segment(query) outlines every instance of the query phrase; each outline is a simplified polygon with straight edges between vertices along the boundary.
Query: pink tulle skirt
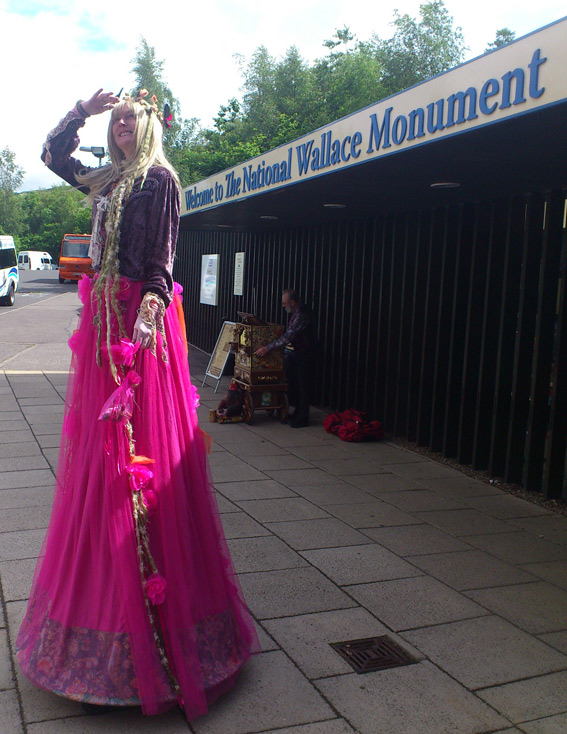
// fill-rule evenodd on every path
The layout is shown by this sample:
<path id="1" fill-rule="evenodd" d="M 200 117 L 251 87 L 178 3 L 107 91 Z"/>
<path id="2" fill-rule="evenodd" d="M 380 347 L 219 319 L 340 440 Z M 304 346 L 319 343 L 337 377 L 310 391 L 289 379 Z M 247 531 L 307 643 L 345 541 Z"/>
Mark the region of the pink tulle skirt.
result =
<path id="1" fill-rule="evenodd" d="M 222 530 L 207 461 L 205 440 L 196 420 L 196 392 L 190 381 L 185 339 L 179 320 L 179 294 L 164 315 L 165 346 L 159 334 L 155 357 L 148 349 L 138 351 L 133 367 L 140 380 L 135 390 L 131 423 L 136 455 L 151 458 L 151 479 L 142 477 L 147 535 L 158 586 L 150 590 L 140 551 L 140 541 L 133 515 L 132 475 L 125 471 L 128 453 L 123 424 L 99 419 L 103 407 L 117 387 L 110 373 L 107 351 L 102 350 L 102 366 L 97 366 L 92 285 L 86 278 L 79 285 L 79 294 L 84 305 L 79 325 L 70 342 L 73 353 L 53 507 L 50 524 L 36 568 L 28 608 L 17 639 L 18 658 L 25 675 L 39 687 L 74 700 L 105 705 L 141 705 L 145 714 L 156 714 L 180 702 L 189 719 L 206 713 L 208 705 L 231 686 L 244 662 L 259 648 L 255 630 L 237 581 Z M 119 296 L 126 332 L 131 335 L 141 299 L 141 284 L 121 278 Z"/>

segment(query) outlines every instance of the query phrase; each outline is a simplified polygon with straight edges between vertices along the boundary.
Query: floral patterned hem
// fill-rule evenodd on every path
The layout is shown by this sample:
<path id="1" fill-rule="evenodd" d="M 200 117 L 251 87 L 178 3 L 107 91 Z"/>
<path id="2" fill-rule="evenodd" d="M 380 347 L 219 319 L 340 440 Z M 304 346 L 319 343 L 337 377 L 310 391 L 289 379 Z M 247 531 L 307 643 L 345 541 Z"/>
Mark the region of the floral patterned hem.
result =
<path id="1" fill-rule="evenodd" d="M 38 687 L 74 701 L 100 705 L 123 707 L 141 705 L 137 690 L 137 682 L 127 633 L 111 633 L 98 630 L 79 628 L 68 628 L 46 616 L 32 653 L 24 665 L 23 650 L 18 651 L 24 674 Z M 248 658 L 238 638 L 238 632 L 231 613 L 227 611 L 202 619 L 195 627 L 203 687 L 205 691 L 214 689 L 235 675 Z M 162 671 L 161 694 L 159 698 L 160 704 L 174 703 L 177 698 Z M 23 629 L 27 626 L 25 619 Z"/>

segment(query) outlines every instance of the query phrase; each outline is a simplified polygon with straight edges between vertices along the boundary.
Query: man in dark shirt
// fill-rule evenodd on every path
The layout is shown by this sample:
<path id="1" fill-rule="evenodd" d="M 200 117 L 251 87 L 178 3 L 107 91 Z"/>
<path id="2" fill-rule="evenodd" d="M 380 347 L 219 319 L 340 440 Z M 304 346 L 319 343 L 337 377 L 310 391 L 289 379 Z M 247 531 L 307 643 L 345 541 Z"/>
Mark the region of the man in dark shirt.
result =
<path id="1" fill-rule="evenodd" d="M 288 388 L 289 403 L 295 406 L 295 411 L 288 416 L 288 421 L 292 427 L 304 427 L 309 425 L 309 412 L 311 393 L 311 354 L 313 346 L 313 341 L 310 315 L 305 305 L 301 302 L 297 293 L 292 289 L 285 289 L 282 294 L 282 306 L 291 316 L 287 329 L 279 339 L 255 351 L 256 356 L 263 356 L 274 349 L 284 347 L 284 366 Z"/>

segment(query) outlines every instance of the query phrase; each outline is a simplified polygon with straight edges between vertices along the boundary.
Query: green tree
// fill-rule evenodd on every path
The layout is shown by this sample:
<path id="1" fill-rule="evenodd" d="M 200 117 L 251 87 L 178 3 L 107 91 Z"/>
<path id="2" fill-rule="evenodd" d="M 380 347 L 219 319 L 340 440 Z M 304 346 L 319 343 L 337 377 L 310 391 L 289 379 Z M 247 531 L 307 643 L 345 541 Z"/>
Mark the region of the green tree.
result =
<path id="1" fill-rule="evenodd" d="M 14 152 L 9 147 L 5 147 L 0 153 L 0 224 L 5 232 L 10 234 L 18 229 L 21 217 L 18 197 L 15 192 L 21 185 L 23 181 L 24 173 L 23 169 L 17 165 Z"/>
<path id="2" fill-rule="evenodd" d="M 487 52 L 493 50 L 507 44 L 511 42 L 515 39 L 515 32 L 507 28 L 503 28 L 496 31 L 495 41 L 490 42 L 484 52 Z"/>
<path id="3" fill-rule="evenodd" d="M 16 233 L 23 248 L 34 250 L 49 251 L 54 260 L 58 260 L 61 241 L 64 233 L 89 233 L 91 227 L 90 210 L 82 204 L 85 195 L 65 183 L 51 188 L 23 193 L 18 195 L 22 216 L 20 227 Z"/>
<path id="4" fill-rule="evenodd" d="M 178 100 L 174 95 L 164 79 L 164 60 L 159 60 L 156 55 L 155 48 L 149 45 L 143 36 L 132 60 L 132 69 L 136 82 L 131 94 L 136 97 L 140 89 L 145 88 L 151 95 L 155 94 L 158 100 L 158 104 L 162 111 L 165 104 L 169 104 L 173 117 L 170 128 L 164 125 L 164 149 L 172 164 L 176 165 L 182 150 L 193 142 L 198 122 L 195 118 L 184 120 L 181 115 L 181 108 Z"/>
<path id="5" fill-rule="evenodd" d="M 401 15 L 395 9 L 393 23 L 395 30 L 393 37 L 384 41 L 374 37 L 373 45 L 378 58 L 382 61 L 383 71 L 382 79 L 388 94 L 395 93 L 447 70 L 462 62 L 466 51 L 462 29 L 453 25 L 453 20 L 442 0 L 433 0 L 420 6 L 420 21 L 406 14 Z"/>
<path id="6" fill-rule="evenodd" d="M 316 61 L 313 70 L 318 96 L 318 118 L 314 127 L 328 123 L 375 102 L 385 96 L 385 90 L 382 80 L 382 64 L 371 44 L 357 41 L 346 26 L 342 29 L 338 29 L 332 39 L 325 41 L 323 45 L 330 50 L 328 56 Z"/>

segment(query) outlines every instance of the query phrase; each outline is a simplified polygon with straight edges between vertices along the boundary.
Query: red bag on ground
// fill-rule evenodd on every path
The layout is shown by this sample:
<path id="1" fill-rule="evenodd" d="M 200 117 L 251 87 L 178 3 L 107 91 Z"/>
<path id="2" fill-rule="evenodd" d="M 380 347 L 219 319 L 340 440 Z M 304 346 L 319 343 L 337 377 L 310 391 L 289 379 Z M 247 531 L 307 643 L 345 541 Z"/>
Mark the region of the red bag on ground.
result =
<path id="1" fill-rule="evenodd" d="M 352 409 L 348 409 L 341 412 L 334 412 L 325 418 L 323 422 L 323 426 L 327 432 L 338 435 L 342 440 L 350 442 L 356 442 L 381 439 L 384 435 L 384 431 L 380 422 L 376 420 L 372 421 L 368 421 L 364 412 Z"/>

